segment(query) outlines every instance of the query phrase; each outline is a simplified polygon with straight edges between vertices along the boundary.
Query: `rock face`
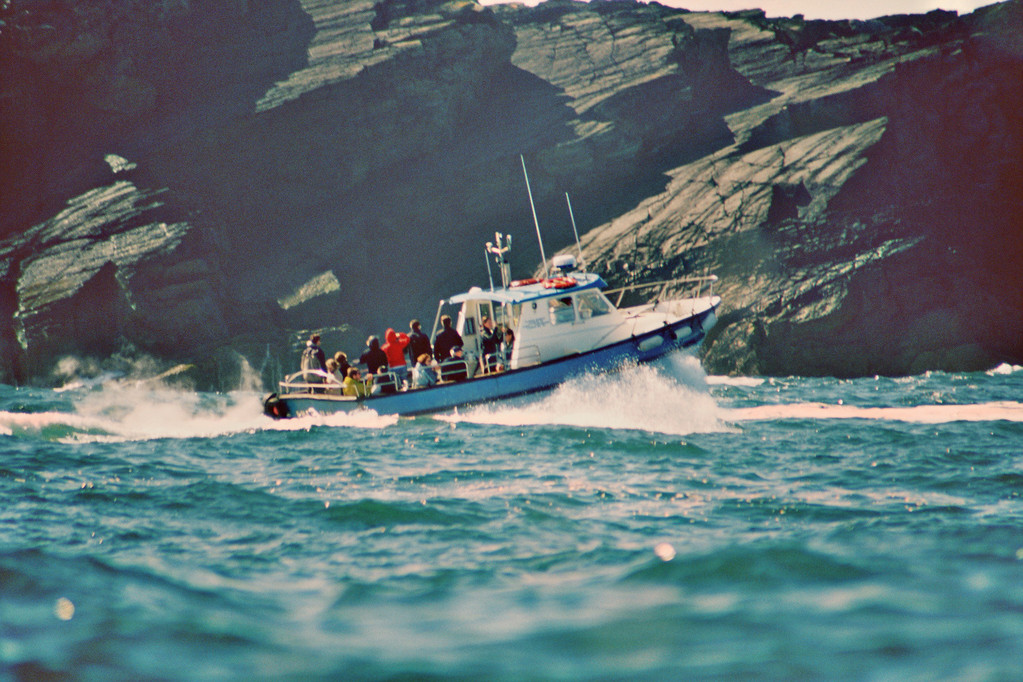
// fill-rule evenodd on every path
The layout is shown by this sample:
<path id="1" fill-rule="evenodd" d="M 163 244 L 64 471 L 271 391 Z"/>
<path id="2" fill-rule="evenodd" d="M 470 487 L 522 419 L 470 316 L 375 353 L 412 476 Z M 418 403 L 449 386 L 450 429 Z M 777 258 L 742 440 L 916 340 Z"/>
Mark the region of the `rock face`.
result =
<path id="1" fill-rule="evenodd" d="M 0 13 L 0 114 L 0 381 L 19 382 L 44 377 L 62 355 L 104 357 L 129 347 L 172 363 L 195 362 L 212 387 L 230 383 L 238 352 L 257 368 L 293 366 L 301 336 L 317 328 L 329 347 L 356 353 L 365 334 L 403 327 L 411 316 L 431 320 L 438 297 L 487 279 L 482 245 L 496 230 L 516 235 L 515 267 L 525 276 L 539 259 L 518 156 L 525 158 L 549 253 L 572 239 L 563 193 L 570 192 L 587 262 L 613 282 L 716 271 L 725 305 L 704 360 L 716 372 L 852 375 L 983 368 L 1002 361 L 1023 363 L 1022 188 L 1023 4 L 1015 0 L 962 17 L 947 12 L 847 23 L 768 19 L 761 13 L 692 13 L 655 4 L 550 1 L 533 8 L 419 0 L 190 3 L 186 0 L 95 2 L 10 0 Z"/>

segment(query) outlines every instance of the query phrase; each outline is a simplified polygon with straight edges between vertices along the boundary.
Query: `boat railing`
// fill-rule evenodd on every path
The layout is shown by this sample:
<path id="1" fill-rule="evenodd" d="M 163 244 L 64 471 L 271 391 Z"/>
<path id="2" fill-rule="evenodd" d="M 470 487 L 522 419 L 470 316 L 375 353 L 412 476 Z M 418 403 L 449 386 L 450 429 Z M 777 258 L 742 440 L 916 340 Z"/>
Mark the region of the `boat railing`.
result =
<path id="1" fill-rule="evenodd" d="M 285 377 L 280 383 L 281 393 L 322 393 L 339 394 L 342 389 L 342 384 L 333 374 L 320 370 L 301 370 Z"/>
<path id="2" fill-rule="evenodd" d="M 688 290 L 689 295 L 684 298 L 699 298 L 704 295 L 713 296 L 713 285 L 718 279 L 717 275 L 692 276 L 651 282 L 635 283 L 613 289 L 603 290 L 608 299 L 613 301 L 616 307 L 620 307 L 623 299 L 627 294 L 633 293 L 638 294 L 643 291 L 657 289 L 656 294 L 645 297 L 644 303 L 655 305 L 664 301 L 668 292 L 674 292 L 680 290 Z"/>

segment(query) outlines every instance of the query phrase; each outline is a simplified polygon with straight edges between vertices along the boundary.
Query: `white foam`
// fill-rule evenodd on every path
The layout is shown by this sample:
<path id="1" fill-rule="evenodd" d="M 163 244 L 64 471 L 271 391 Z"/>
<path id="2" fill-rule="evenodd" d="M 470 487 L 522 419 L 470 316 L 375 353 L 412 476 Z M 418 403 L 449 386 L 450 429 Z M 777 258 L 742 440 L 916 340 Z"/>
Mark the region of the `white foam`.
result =
<path id="1" fill-rule="evenodd" d="M 76 434 L 72 440 L 145 440 L 161 438 L 209 438 L 256 430 L 264 426 L 258 394 L 243 392 L 214 395 L 164 389 L 136 389 L 121 387 L 113 388 L 108 386 L 101 391 L 89 393 L 75 403 L 76 416 L 87 419 L 89 423 L 105 432 L 106 437 L 97 437 L 93 434 Z"/>
<path id="2" fill-rule="evenodd" d="M 742 387 L 756 387 L 762 385 L 766 379 L 756 377 L 734 376 L 719 376 L 715 375 L 706 377 L 706 383 L 709 385 L 718 385 Z"/>
<path id="3" fill-rule="evenodd" d="M 1010 375 L 1023 370 L 1023 366 L 1010 364 L 1006 363 L 1002 363 L 988 371 L 986 373 L 991 376 L 1000 375 Z"/>
<path id="4" fill-rule="evenodd" d="M 397 415 L 379 415 L 375 411 L 366 409 L 357 409 L 350 412 L 341 412 L 329 414 L 321 414 L 314 412 L 298 417 L 275 421 L 270 421 L 262 424 L 262 430 L 274 430 L 289 431 L 306 430 L 314 426 L 363 428 L 368 429 L 379 429 L 396 424 L 399 419 Z"/>
<path id="5" fill-rule="evenodd" d="M 476 407 L 457 414 L 438 417 L 447 421 L 516 426 L 553 425 L 640 430 L 677 435 L 724 430 L 717 405 L 707 391 L 705 383 L 706 377 L 697 360 L 691 357 L 677 355 L 654 364 L 628 368 L 618 373 L 584 376 L 568 381 L 549 393 L 526 401 L 512 401 Z"/>
<path id="6" fill-rule="evenodd" d="M 949 423 L 961 421 L 1002 421 L 1023 422 L 1023 402 L 991 402 L 978 404 L 952 405 L 924 405 L 905 407 L 860 407 L 842 404 L 804 403 L 768 405 L 722 410 L 721 418 L 727 422 L 732 422 L 801 419 L 850 419 L 883 420 L 930 424 Z"/>
<path id="7" fill-rule="evenodd" d="M 380 416 L 369 410 L 327 415 L 312 414 L 293 419 L 274 421 L 263 414 L 260 394 L 252 391 L 239 391 L 223 394 L 205 394 L 131 382 L 111 381 L 100 386 L 84 390 L 74 398 L 74 412 L 51 411 L 34 413 L 0 412 L 0 435 L 25 434 L 67 442 L 116 442 L 160 439 L 211 438 L 258 431 L 302 431 L 317 426 L 369 428 L 381 428 L 396 423 L 397 416 Z"/>

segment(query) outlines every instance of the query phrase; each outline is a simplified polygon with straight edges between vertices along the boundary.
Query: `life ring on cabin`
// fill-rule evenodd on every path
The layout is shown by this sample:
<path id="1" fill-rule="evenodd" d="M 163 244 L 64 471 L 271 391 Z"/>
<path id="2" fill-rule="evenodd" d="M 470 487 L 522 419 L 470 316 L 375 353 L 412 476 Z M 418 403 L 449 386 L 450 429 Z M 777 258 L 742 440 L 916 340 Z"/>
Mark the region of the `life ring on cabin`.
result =
<path id="1" fill-rule="evenodd" d="M 511 282 L 509 286 L 513 288 L 535 284 L 540 280 L 533 278 L 528 278 L 521 280 L 515 280 Z"/>
<path id="2" fill-rule="evenodd" d="M 576 286 L 577 282 L 574 277 L 568 277 L 562 276 L 546 279 L 543 282 L 544 288 L 549 289 L 564 289 Z"/>

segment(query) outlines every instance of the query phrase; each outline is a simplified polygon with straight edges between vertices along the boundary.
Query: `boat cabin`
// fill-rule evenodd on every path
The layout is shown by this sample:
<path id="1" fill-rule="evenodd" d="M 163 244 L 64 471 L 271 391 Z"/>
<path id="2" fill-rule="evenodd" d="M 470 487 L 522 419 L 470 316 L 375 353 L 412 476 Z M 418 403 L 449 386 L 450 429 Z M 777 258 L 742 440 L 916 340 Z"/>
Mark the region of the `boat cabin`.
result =
<path id="1" fill-rule="evenodd" d="M 591 273 L 574 273 L 570 275 L 540 280 L 511 281 L 510 286 L 488 290 L 477 287 L 448 299 L 446 303 L 460 306 L 455 327 L 463 339 L 464 347 L 483 362 L 480 327 L 485 316 L 494 319 L 498 326 L 511 329 L 516 337 L 507 370 L 535 365 L 596 348 L 618 338 L 624 317 L 600 290 L 607 285 L 599 276 Z"/>

